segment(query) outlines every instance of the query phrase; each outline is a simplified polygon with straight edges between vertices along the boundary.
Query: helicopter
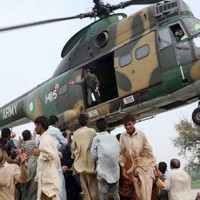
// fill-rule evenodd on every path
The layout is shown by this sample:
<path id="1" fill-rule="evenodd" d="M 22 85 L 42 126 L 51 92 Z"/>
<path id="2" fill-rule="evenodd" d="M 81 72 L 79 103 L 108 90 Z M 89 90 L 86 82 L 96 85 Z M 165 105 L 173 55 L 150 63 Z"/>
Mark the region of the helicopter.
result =
<path id="1" fill-rule="evenodd" d="M 163 1 L 147 1 L 143 0 L 133 1 L 126 1 L 116 5 L 105 4 L 101 1 L 94 0 L 94 6 L 91 12 L 84 13 L 74 16 L 62 19 L 50 20 L 28 24 L 3 28 L 0 28 L 0 32 L 8 31 L 52 22 L 62 20 L 69 20 L 79 18 L 97 18 L 99 19 L 85 27 L 75 34 L 65 45 L 62 51 L 61 55 L 63 59 L 50 79 L 41 84 L 14 100 L 0 108 L 0 127 L 21 125 L 21 124 L 32 121 L 39 115 L 44 115 L 48 116 L 55 114 L 58 116 L 63 127 L 67 126 L 74 126 L 80 113 L 84 112 L 88 114 L 91 124 L 94 125 L 96 120 L 101 117 L 106 117 L 109 127 L 114 127 L 120 124 L 122 116 L 126 113 L 132 113 L 137 120 L 145 119 L 159 113 L 167 111 L 177 107 L 183 106 L 193 102 L 199 100 L 200 56 L 198 42 L 200 31 L 199 25 L 200 21 L 194 17 L 188 6 L 181 0 Z M 91 107 L 87 105 L 87 101 L 85 88 L 78 86 L 71 86 L 68 84 L 71 79 L 80 80 L 82 77 L 82 71 L 87 68 L 96 75 L 100 82 L 100 92 L 101 104 L 95 102 Z M 129 16 L 122 14 L 112 14 L 115 10 L 137 4 L 148 4 L 153 4 Z M 193 121 L 200 126 L 200 111 L 199 107 L 193 111 Z M 177 30 L 182 30 L 186 38 L 182 40 L 177 39 Z"/>

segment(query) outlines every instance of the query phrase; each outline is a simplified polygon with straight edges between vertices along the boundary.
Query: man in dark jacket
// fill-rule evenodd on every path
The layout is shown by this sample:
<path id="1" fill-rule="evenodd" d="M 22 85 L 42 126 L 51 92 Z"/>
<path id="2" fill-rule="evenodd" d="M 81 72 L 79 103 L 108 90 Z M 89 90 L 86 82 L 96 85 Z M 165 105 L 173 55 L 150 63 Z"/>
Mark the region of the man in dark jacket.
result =
<path id="1" fill-rule="evenodd" d="M 89 69 L 84 69 L 83 72 L 83 78 L 79 81 L 73 81 L 73 80 L 69 82 L 69 84 L 74 85 L 81 85 L 85 86 L 86 91 L 87 95 L 87 100 L 88 106 L 92 106 L 93 99 L 92 98 L 92 94 L 93 94 L 95 98 L 95 102 L 98 104 L 100 103 L 100 99 L 99 90 L 100 83 L 95 74 L 90 74 L 90 73 Z"/>

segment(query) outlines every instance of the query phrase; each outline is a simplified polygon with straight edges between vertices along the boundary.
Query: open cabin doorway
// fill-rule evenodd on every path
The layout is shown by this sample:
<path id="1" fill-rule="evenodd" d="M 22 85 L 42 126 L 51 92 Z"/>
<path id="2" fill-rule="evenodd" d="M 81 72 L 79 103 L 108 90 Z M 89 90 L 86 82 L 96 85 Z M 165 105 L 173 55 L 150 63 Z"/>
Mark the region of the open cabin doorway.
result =
<path id="1" fill-rule="evenodd" d="M 83 69 L 85 68 L 89 69 L 91 74 L 95 74 L 100 83 L 99 91 L 100 95 L 100 104 L 108 101 L 118 97 L 118 92 L 117 88 L 115 72 L 114 65 L 114 57 L 113 53 L 111 53 L 107 55 L 99 59 L 98 59 L 91 63 L 87 64 L 87 66 L 85 67 L 83 67 Z M 93 99 L 92 106 L 90 106 L 90 107 L 95 106 L 98 104 L 95 99 L 96 98 L 92 97 Z M 87 108 L 89 107 L 88 105 L 86 99 L 88 98 L 84 94 L 85 104 Z M 86 95 L 86 90 L 85 93 Z"/>

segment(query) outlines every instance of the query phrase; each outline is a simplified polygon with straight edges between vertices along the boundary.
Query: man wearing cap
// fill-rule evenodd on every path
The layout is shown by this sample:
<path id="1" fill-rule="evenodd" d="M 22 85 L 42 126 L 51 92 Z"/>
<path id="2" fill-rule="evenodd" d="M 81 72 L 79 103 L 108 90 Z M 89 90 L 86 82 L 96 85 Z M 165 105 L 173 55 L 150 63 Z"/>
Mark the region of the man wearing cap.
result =
<path id="1" fill-rule="evenodd" d="M 73 81 L 73 80 L 69 82 L 69 84 L 74 85 L 84 85 L 86 87 L 87 99 L 88 106 L 92 106 L 92 102 L 93 102 L 92 98 L 92 94 L 94 95 L 96 103 L 98 104 L 100 103 L 99 88 L 100 83 L 95 74 L 90 74 L 90 73 L 89 69 L 83 69 L 83 78 L 79 81 Z"/>

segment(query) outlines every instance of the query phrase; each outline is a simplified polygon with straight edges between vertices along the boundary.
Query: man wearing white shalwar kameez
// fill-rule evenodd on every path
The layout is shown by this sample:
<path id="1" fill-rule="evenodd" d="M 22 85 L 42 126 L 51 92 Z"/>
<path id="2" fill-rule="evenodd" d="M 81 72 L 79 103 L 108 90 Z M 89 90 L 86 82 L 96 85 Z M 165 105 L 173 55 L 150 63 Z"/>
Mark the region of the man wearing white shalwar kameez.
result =
<path id="1" fill-rule="evenodd" d="M 166 188 L 169 192 L 168 191 L 168 196 L 169 200 L 190 200 L 191 198 L 191 179 L 190 177 L 184 170 L 180 169 L 180 162 L 179 160 L 174 158 L 170 162 L 171 171 L 167 174 L 165 182 L 166 186 Z"/>
<path id="2" fill-rule="evenodd" d="M 120 149 L 119 151 L 119 143 L 116 137 L 116 136 L 110 134 L 106 131 L 107 125 L 106 119 L 102 118 L 97 120 L 96 125 L 96 126 L 100 132 L 101 131 L 98 135 L 94 137 L 92 144 L 91 149 L 92 158 L 96 161 L 97 167 L 97 175 L 99 190 L 100 196 L 100 200 L 110 199 L 109 198 L 109 191 L 112 195 L 112 199 L 115 200 L 120 200 L 119 192 L 119 179 L 120 171 L 118 162 Z"/>
<path id="3" fill-rule="evenodd" d="M 48 121 L 46 117 L 42 116 L 39 116 L 35 121 L 35 128 L 36 132 L 40 135 L 39 144 L 39 148 L 33 150 L 33 154 L 38 156 L 37 176 L 38 180 L 38 191 L 37 200 L 60 200 L 58 191 L 59 191 L 60 182 L 59 177 L 58 171 L 59 167 L 59 158 L 58 151 L 52 138 L 48 133 L 46 130 L 48 129 Z"/>
<path id="4" fill-rule="evenodd" d="M 66 147 L 68 143 L 66 138 L 63 137 L 62 133 L 58 127 L 59 127 L 59 120 L 57 116 L 53 115 L 52 114 L 49 118 L 49 126 L 47 131 L 50 135 L 52 138 L 58 150 L 59 156 L 61 160 L 62 156 L 62 150 Z M 59 167 L 58 174 L 59 172 L 60 182 L 59 195 L 61 200 L 66 200 L 67 196 L 66 192 L 65 181 L 64 176 L 61 165 L 61 162 L 59 162 Z"/>

